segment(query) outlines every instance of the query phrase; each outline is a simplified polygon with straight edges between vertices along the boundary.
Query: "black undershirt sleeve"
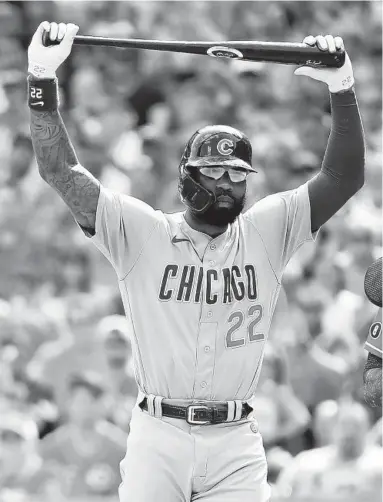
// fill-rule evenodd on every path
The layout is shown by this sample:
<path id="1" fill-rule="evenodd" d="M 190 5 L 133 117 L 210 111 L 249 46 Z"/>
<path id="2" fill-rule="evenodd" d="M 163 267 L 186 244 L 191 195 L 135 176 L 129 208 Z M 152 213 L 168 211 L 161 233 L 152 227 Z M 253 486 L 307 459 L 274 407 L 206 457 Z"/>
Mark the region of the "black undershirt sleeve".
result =
<path id="1" fill-rule="evenodd" d="M 363 186 L 364 180 L 365 148 L 363 128 L 354 89 L 341 93 L 331 94 L 331 100 L 332 122 L 330 135 L 320 172 L 308 182 L 311 211 L 311 228 L 314 233 L 327 221 Z"/>

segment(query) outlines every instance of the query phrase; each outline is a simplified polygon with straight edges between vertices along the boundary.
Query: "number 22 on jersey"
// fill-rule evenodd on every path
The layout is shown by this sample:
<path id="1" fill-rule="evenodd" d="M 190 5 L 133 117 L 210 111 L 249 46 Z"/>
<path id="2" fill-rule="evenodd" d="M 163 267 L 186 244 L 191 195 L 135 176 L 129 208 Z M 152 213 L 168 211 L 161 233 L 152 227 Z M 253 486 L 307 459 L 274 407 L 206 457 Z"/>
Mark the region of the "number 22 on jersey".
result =
<path id="1" fill-rule="evenodd" d="M 228 318 L 228 323 L 231 325 L 227 332 L 225 340 L 226 348 L 235 348 L 244 346 L 247 342 L 259 342 L 265 340 L 265 335 L 262 333 L 257 333 L 256 328 L 263 316 L 263 309 L 261 305 L 258 304 L 250 306 L 246 314 L 240 310 L 232 312 Z M 245 322 L 246 324 L 246 337 L 239 338 L 235 338 L 236 332 L 242 327 Z"/>

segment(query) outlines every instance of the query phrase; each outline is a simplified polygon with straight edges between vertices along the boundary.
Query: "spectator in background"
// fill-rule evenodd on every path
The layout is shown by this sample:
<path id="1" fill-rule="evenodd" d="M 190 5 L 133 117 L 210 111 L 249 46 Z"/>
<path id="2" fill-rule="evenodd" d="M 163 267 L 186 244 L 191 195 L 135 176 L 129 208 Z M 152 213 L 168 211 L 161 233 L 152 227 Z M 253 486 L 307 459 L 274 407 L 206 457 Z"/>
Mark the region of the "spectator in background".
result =
<path id="1" fill-rule="evenodd" d="M 18 349 L 11 340 L 4 340 L 0 346 L 0 415 L 5 412 L 13 409 L 13 410 L 22 408 L 22 405 L 25 400 L 26 392 L 25 386 L 21 382 L 16 379 L 14 368 L 14 363 L 18 356 Z M 3 327 L 4 323 L 1 323 L 1 327 Z"/>
<path id="2" fill-rule="evenodd" d="M 306 407 L 295 394 L 288 380 L 287 374 L 286 363 L 280 353 L 270 344 L 265 349 L 262 369 L 259 380 L 256 394 L 252 401 L 252 405 L 255 411 L 255 416 L 258 422 L 264 445 L 266 451 L 276 445 L 281 445 L 294 450 L 294 440 L 305 431 L 309 424 L 310 420 L 310 415 Z"/>
<path id="3" fill-rule="evenodd" d="M 29 365 L 27 371 L 29 377 L 35 381 L 46 384 L 52 391 L 60 413 L 61 418 L 65 416 L 67 400 L 68 375 L 81 371 L 90 371 L 100 375 L 108 388 L 111 400 L 108 419 L 122 427 L 127 432 L 130 419 L 130 411 L 135 402 L 137 394 L 137 387 L 134 380 L 129 335 L 127 329 L 127 321 L 123 315 L 113 315 L 104 317 L 99 320 L 97 313 L 86 303 L 77 305 L 76 309 L 72 311 L 72 316 L 77 312 L 83 316 L 83 324 L 77 325 L 75 333 L 71 329 L 63 333 L 59 340 L 41 347 Z"/>
<path id="4" fill-rule="evenodd" d="M 20 180 L 21 180 L 26 176 L 33 161 L 33 149 L 31 140 L 29 136 L 20 133 L 15 136 L 13 143 L 13 152 L 10 161 L 10 168 L 6 182 L 9 188 L 16 188 Z M 20 197 L 20 193 L 16 192 Z"/>
<path id="5" fill-rule="evenodd" d="M 134 369 L 132 365 L 132 351 L 127 322 L 125 317 L 121 315 L 115 315 L 106 317 L 100 321 L 97 331 L 103 346 L 106 365 L 106 379 L 111 396 L 112 401 L 108 415 L 108 419 L 125 431 L 129 433 L 129 425 L 131 417 L 131 413 L 137 399 L 138 389 L 134 376 Z"/>
<path id="6" fill-rule="evenodd" d="M 316 448 L 327 446 L 333 442 L 333 433 L 338 413 L 339 407 L 338 403 L 333 400 L 326 400 L 318 404 L 313 413 L 313 421 L 312 426 L 315 445 Z"/>
<path id="7" fill-rule="evenodd" d="M 368 434 L 368 441 L 370 444 L 374 444 L 380 447 L 383 447 L 383 418 L 381 417 L 373 426 Z"/>
<path id="8" fill-rule="evenodd" d="M 314 493 L 316 497 L 341 497 L 361 501 L 378 500 L 382 492 L 382 484 L 383 452 L 382 448 L 367 443 L 369 426 L 369 418 L 367 410 L 358 402 L 343 402 L 339 407 L 334 430 L 333 440 L 330 445 L 303 452 L 297 455 L 293 461 L 282 471 L 277 483 L 279 493 L 286 497 L 311 497 Z"/>
<path id="9" fill-rule="evenodd" d="M 25 495 L 25 502 L 32 495 L 42 495 L 46 490 L 48 482 L 49 470 L 45 469 L 41 458 L 38 453 L 38 433 L 36 424 L 30 419 L 18 413 L 13 412 L 11 413 L 1 413 L 0 426 L 0 499 L 6 498 L 7 493 L 11 497 L 12 492 L 20 496 Z M 9 500 L 20 500 L 18 499 L 9 498 Z"/>
<path id="10" fill-rule="evenodd" d="M 109 396 L 101 378 L 95 374 L 83 372 L 71 375 L 68 387 L 67 422 L 41 440 L 41 455 L 44 461 L 55 467 L 60 478 L 62 494 L 68 497 L 105 496 L 114 495 L 117 491 L 120 480 L 119 475 L 119 464 L 125 453 L 126 434 L 113 425 L 105 421 L 106 411 Z"/>
<path id="11" fill-rule="evenodd" d="M 356 337 L 357 319 L 364 304 L 363 299 L 357 294 L 349 290 L 346 286 L 348 269 L 338 262 L 339 258 L 332 258 L 326 254 L 317 258 L 313 267 L 313 279 L 320 284 L 322 288 L 326 288 L 332 297 L 331 301 L 323 313 L 322 324 L 323 330 L 329 337 L 330 335 L 335 339 L 340 336 L 346 337 L 346 341 Z M 334 253 L 334 248 L 328 251 Z M 356 344 L 360 345 L 356 338 Z"/>
<path id="12" fill-rule="evenodd" d="M 279 447 L 272 447 L 270 450 L 266 451 L 266 455 L 268 467 L 268 474 L 267 478 L 269 483 L 271 487 L 273 497 L 279 497 L 279 490 L 277 485 L 277 481 L 281 472 L 293 461 L 293 456 L 288 452 Z"/>
<path id="13" fill-rule="evenodd" d="M 17 411 L 24 414 L 34 421 L 38 429 L 38 434 L 40 438 L 46 433 L 55 428 L 58 417 L 58 411 L 53 399 L 49 386 L 43 383 L 33 381 L 24 374 L 20 374 L 15 366 L 15 362 L 18 358 L 19 352 L 16 346 L 11 342 L 0 345 L 0 424 L 3 415 L 11 411 Z"/>
<path id="14" fill-rule="evenodd" d="M 324 311 L 331 301 L 331 297 L 328 291 L 316 283 L 305 280 L 299 285 L 296 297 L 297 305 L 301 309 L 308 324 L 308 331 L 298 333 L 295 345 L 287 347 L 286 351 L 291 384 L 296 394 L 305 404 L 311 412 L 322 400 L 337 399 L 341 394 L 347 378 L 349 367 L 346 361 L 341 357 L 332 354 L 321 348 L 317 341 L 322 332 L 322 327 L 321 323 Z"/>
<path id="15" fill-rule="evenodd" d="M 2 92 L 0 99 L 0 132 L 1 130 L 0 145 L 5 148 L 0 154 L 2 159 L 7 158 L 3 155 L 9 156 L 12 151 L 11 145 L 15 136 L 21 133 L 28 134 L 27 120 L 27 110 L 19 104 L 25 101 L 26 88 L 21 69 L 12 68 L 8 70 L 2 69 L 1 73 L 0 84 Z"/>
<path id="16" fill-rule="evenodd" d="M 345 248 L 338 258 L 347 270 L 347 274 L 345 276 L 347 289 L 363 297 L 364 297 L 363 283 L 365 274 L 368 267 L 375 259 L 374 255 L 375 247 L 375 234 L 374 230 L 366 221 L 362 223 L 348 218 L 345 223 L 346 237 Z"/>

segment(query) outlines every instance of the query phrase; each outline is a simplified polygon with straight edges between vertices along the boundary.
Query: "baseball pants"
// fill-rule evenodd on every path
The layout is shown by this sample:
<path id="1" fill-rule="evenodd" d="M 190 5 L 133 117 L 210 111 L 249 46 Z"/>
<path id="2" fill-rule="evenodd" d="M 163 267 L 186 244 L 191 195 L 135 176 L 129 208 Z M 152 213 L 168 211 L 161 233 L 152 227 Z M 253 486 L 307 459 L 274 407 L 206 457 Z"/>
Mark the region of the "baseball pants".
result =
<path id="1" fill-rule="evenodd" d="M 184 420 L 164 417 L 158 418 L 150 415 L 136 406 L 133 410 L 126 455 L 120 465 L 122 481 L 119 488 L 120 502 L 189 502 L 193 501 L 214 502 L 268 502 L 270 498 L 270 487 L 267 482 L 267 465 L 261 436 L 255 418 L 248 418 L 238 422 L 209 425 L 190 425 Z"/>

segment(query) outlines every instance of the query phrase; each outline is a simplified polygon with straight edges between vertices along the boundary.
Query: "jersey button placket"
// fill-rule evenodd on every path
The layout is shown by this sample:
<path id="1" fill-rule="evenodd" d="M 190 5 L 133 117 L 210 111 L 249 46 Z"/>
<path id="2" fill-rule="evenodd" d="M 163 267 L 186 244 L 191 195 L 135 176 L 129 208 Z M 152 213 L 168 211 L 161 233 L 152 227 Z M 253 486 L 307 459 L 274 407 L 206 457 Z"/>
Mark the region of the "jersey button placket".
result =
<path id="1" fill-rule="evenodd" d="M 202 306 L 201 318 L 202 324 L 201 336 L 199 339 L 198 349 L 199 355 L 198 359 L 197 384 L 200 390 L 200 397 L 204 399 L 208 399 L 210 395 L 212 382 L 212 369 L 214 366 L 214 361 L 216 330 L 216 318 L 219 311 L 218 307 L 215 303 L 211 304 L 204 302 Z M 210 290 L 211 299 L 217 295 L 219 301 L 221 288 L 219 272 L 217 266 L 217 245 L 211 242 L 203 258 L 203 265 L 208 269 L 216 271 L 217 276 L 213 278 Z"/>

